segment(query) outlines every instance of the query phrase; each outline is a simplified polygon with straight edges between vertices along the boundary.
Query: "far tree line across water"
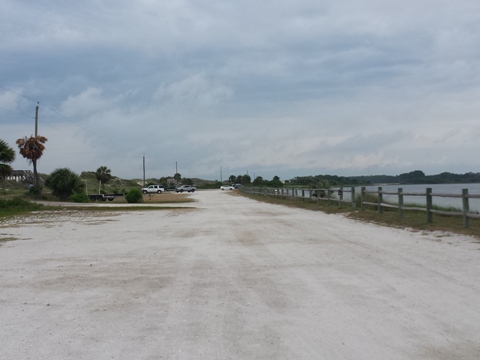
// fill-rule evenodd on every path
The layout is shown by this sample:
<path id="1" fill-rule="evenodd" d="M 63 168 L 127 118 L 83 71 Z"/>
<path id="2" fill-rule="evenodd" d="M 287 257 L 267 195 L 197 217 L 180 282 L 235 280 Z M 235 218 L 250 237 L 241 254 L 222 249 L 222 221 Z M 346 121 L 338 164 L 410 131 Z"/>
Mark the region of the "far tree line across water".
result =
<path id="1" fill-rule="evenodd" d="M 464 183 L 480 183 L 480 173 L 475 173 L 457 174 L 446 172 L 436 175 L 425 175 L 424 171 L 416 170 L 411 172 L 393 176 L 389 175 L 351 176 L 324 175 L 306 176 L 301 176 L 295 177 L 289 180 L 281 181 L 279 177 L 275 176 L 270 180 L 264 179 L 260 176 L 255 177 L 255 179 L 251 179 L 249 175 L 242 175 L 236 176 L 232 175 L 228 178 L 228 182 L 245 185 L 272 187 L 295 186 L 323 186 L 327 187 L 336 186 L 354 186 L 380 184 L 441 184 Z"/>
<path id="2" fill-rule="evenodd" d="M 464 183 L 480 183 L 480 173 L 475 173 L 471 172 L 463 174 L 456 174 L 448 172 L 444 172 L 436 175 L 426 175 L 422 170 L 417 170 L 395 176 L 385 175 L 355 176 L 348 177 L 333 175 L 321 175 L 296 177 L 287 182 L 290 183 L 288 184 L 306 186 L 325 182 L 326 180 L 331 186 L 350 185 L 389 184 L 441 184 Z"/>

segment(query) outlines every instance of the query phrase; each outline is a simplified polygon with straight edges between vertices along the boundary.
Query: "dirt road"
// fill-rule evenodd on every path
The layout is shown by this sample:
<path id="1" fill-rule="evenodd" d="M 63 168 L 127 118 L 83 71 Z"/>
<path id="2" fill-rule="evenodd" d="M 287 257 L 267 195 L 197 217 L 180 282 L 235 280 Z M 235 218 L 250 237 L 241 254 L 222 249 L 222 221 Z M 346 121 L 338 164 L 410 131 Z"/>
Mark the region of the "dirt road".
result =
<path id="1" fill-rule="evenodd" d="M 423 234 L 360 223 L 338 216 L 260 203 L 219 191 L 200 191 L 190 195 L 199 201 L 184 205 L 197 208 L 125 213 L 59 213 L 13 222 L 0 222 L 0 239 L 11 239 L 0 247 L 0 359 L 376 359 L 480 359 L 480 244 L 472 238 L 442 234 Z"/>

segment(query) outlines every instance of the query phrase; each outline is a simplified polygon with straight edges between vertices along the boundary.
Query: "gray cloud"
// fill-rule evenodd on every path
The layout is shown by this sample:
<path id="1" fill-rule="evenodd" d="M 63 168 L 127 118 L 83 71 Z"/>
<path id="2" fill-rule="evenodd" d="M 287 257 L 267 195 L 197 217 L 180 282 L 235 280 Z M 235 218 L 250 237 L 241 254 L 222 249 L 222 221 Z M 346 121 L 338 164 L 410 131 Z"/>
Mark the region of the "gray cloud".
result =
<path id="1" fill-rule="evenodd" d="M 158 177 L 172 174 L 175 162 L 181 163 L 182 176 L 218 178 L 220 167 L 237 175 L 248 171 L 267 178 L 277 175 L 284 179 L 297 175 L 327 172 L 348 175 L 378 173 L 396 174 L 417 169 L 432 173 L 446 171 L 475 172 L 480 163 L 469 155 L 477 149 L 480 84 L 480 28 L 480 4 L 474 0 L 446 1 L 312 1 L 218 2 L 90 1 L 67 3 L 63 1 L 2 1 L 0 19 L 0 112 L 1 138 L 14 145 L 16 138 L 33 133 L 32 118 L 36 101 L 40 101 L 40 130 L 49 140 L 40 167 L 45 173 L 66 165 L 79 172 L 107 165 L 120 177 L 141 177 L 141 156 L 146 155 L 150 176 Z M 14 167 L 26 168 L 25 159 L 17 158 Z"/>

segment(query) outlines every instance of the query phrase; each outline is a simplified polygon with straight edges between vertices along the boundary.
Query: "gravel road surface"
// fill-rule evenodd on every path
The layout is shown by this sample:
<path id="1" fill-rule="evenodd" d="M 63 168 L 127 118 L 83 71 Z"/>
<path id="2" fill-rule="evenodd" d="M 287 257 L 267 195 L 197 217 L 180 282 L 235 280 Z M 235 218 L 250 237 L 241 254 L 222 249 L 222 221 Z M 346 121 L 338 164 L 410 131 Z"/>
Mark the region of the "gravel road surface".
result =
<path id="1" fill-rule="evenodd" d="M 197 192 L 189 196 L 197 200 L 181 209 L 123 212 L 56 212 L 31 216 L 18 220 L 0 221 L 0 316 L 0 359 L 348 359 L 410 359 L 480 359 L 480 244 L 473 238 L 442 233 L 425 233 L 386 228 L 350 220 L 340 216 L 261 203 L 218 190 Z"/>

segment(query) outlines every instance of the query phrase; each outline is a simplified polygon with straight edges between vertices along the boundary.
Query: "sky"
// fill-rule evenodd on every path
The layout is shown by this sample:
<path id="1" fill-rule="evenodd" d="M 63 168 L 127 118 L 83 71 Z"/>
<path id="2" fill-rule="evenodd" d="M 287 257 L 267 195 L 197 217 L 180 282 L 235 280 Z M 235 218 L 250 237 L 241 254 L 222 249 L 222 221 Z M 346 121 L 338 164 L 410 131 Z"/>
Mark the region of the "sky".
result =
<path id="1" fill-rule="evenodd" d="M 269 1 L 233 0 L 86 0 L 73 2 L 61 0 L 0 0 L 0 138 L 16 149 L 16 139 L 35 134 L 35 106 L 39 106 L 38 133 L 48 138 L 45 151 L 37 166 L 40 173 L 48 173 L 66 166 L 78 174 L 106 165 L 114 176 L 130 179 L 143 178 L 143 158 L 146 178 L 173 176 L 177 170 L 183 177 L 222 180 L 234 175 L 261 176 L 266 179 L 324 174 L 344 176 L 375 175 L 395 175 L 421 169 L 426 174 L 480 172 L 480 2 L 476 0 L 325 0 Z M 33 168 L 19 153 L 12 167 L 19 170 Z"/>

